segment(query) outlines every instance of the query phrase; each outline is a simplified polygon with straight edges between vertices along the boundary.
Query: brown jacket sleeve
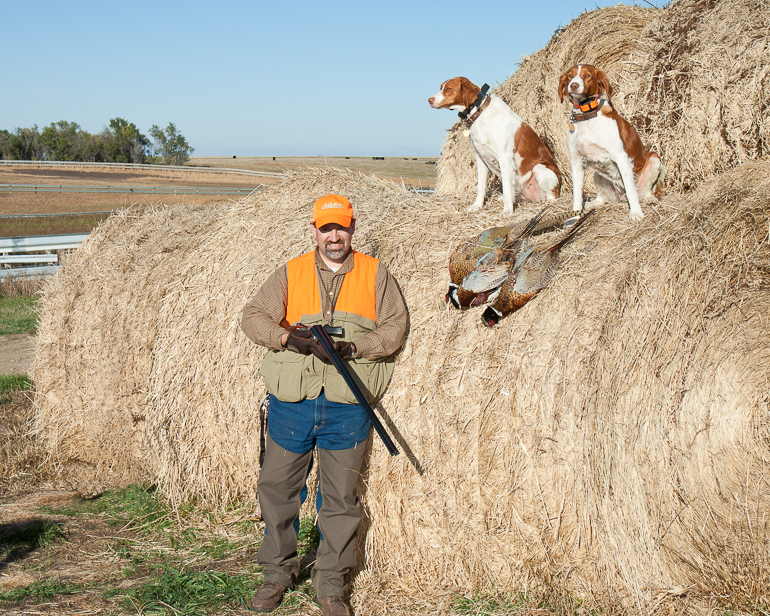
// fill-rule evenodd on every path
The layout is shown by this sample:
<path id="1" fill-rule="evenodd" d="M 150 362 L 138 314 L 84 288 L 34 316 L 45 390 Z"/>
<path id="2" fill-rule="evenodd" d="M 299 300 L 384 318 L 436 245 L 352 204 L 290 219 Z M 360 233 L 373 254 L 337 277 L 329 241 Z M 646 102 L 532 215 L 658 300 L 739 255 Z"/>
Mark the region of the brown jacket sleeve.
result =
<path id="1" fill-rule="evenodd" d="M 288 281 L 287 266 L 285 265 L 276 270 L 263 284 L 242 310 L 241 327 L 248 338 L 257 344 L 273 350 L 281 350 L 281 337 L 287 331 L 279 324 L 285 318 L 288 293 Z"/>
<path id="2" fill-rule="evenodd" d="M 356 357 L 366 359 L 379 359 L 393 354 L 401 347 L 405 339 L 408 323 L 408 312 L 406 304 L 400 289 L 395 279 L 383 263 L 379 261 L 375 284 L 376 318 L 376 329 L 363 337 L 354 341 L 357 348 L 357 353 Z"/>

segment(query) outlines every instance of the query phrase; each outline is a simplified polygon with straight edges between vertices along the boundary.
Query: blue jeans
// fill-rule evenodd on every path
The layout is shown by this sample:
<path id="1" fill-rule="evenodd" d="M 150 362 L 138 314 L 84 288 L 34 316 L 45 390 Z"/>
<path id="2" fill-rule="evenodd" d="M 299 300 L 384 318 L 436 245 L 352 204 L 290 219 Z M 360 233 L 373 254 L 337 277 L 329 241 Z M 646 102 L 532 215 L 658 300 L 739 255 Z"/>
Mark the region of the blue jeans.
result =
<path id="1" fill-rule="evenodd" d="M 367 440 L 371 426 L 370 420 L 360 405 L 329 402 L 322 390 L 318 398 L 294 403 L 283 402 L 271 394 L 268 416 L 268 427 L 270 435 L 275 442 L 283 448 L 297 454 L 304 454 L 316 446 L 320 449 L 340 450 L 353 448 Z"/>

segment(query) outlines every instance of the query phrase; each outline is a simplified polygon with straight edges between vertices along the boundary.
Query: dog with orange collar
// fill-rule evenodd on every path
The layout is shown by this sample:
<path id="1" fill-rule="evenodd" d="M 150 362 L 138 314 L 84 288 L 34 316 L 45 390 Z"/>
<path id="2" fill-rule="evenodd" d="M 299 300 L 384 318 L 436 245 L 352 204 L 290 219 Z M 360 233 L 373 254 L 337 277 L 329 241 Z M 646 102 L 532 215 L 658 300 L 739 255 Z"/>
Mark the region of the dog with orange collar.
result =
<path id="1" fill-rule="evenodd" d="M 645 149 L 638 134 L 630 124 L 617 113 L 611 101 L 613 89 L 605 73 L 591 65 L 575 65 L 561 76 L 558 90 L 561 102 L 568 96 L 572 106 L 568 127 L 568 145 L 570 156 L 573 186 L 573 211 L 583 211 L 583 192 L 585 169 L 593 170 L 597 193 L 596 198 L 587 205 L 592 207 L 608 202 L 628 201 L 631 221 L 640 221 L 644 216 L 640 203 L 655 203 L 661 194 L 665 170 L 657 153 Z"/>

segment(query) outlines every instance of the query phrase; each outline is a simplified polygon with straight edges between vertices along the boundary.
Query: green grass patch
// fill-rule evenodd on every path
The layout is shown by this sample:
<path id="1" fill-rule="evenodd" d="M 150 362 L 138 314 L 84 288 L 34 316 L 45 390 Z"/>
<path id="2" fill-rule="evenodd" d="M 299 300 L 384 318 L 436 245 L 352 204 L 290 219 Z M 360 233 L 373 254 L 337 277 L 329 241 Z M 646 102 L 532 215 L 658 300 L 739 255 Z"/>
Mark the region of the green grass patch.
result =
<path id="1" fill-rule="evenodd" d="M 42 508 L 48 513 L 55 515 L 80 516 L 102 514 L 107 517 L 107 523 L 113 526 L 123 526 L 130 525 L 134 530 L 147 529 L 148 533 L 161 531 L 171 526 L 172 520 L 170 509 L 158 493 L 156 486 L 144 486 L 137 484 L 133 484 L 124 489 L 107 491 L 95 498 L 89 499 L 75 496 L 72 500 L 72 506 L 67 508 Z"/>
<path id="2" fill-rule="evenodd" d="M 31 334 L 35 333 L 38 323 L 38 315 L 34 309 L 35 297 L 0 297 L 0 335 L 27 333 Z"/>
<path id="3" fill-rule="evenodd" d="M 73 215 L 6 218 L 0 219 L 0 237 L 13 237 L 35 235 L 46 235 L 80 233 L 90 232 L 111 214 L 78 214 Z"/>
<path id="4" fill-rule="evenodd" d="M 300 526 L 298 534 L 298 556 L 301 558 L 312 551 L 318 546 L 320 539 L 320 533 L 312 518 L 302 518 L 300 522 Z"/>
<path id="5" fill-rule="evenodd" d="M 173 561 L 175 557 L 174 553 L 167 550 L 155 549 L 149 547 L 143 542 L 119 539 L 108 544 L 110 549 L 114 552 L 116 556 L 126 561 L 127 565 L 122 574 L 127 577 L 135 574 L 141 568 L 146 568 Z"/>
<path id="6" fill-rule="evenodd" d="M 526 598 L 520 595 L 512 596 L 495 596 L 475 595 L 472 597 L 459 597 L 452 602 L 452 613 L 460 615 L 483 615 L 494 616 L 506 614 L 513 614 L 527 607 L 533 607 Z"/>
<path id="7" fill-rule="evenodd" d="M 549 613 L 555 616 L 599 616 L 603 613 L 600 609 L 587 606 L 578 598 L 561 593 L 555 593 L 551 591 L 540 595 L 529 595 L 525 593 L 513 593 L 477 594 L 470 597 L 458 597 L 452 601 L 452 614 L 459 616 L 514 616 L 518 614 L 531 614 L 534 610 L 538 613 Z"/>
<path id="8" fill-rule="evenodd" d="M 194 572 L 167 566 L 158 571 L 142 584 L 129 590 L 125 595 L 123 606 L 129 609 L 139 608 L 142 614 L 167 613 L 172 610 L 174 614 L 187 615 L 207 614 L 216 611 L 225 604 L 244 606 L 261 585 L 256 576 L 250 575 L 230 575 L 225 573 L 206 571 Z M 110 592 L 111 596 L 118 596 L 125 593 L 119 592 Z"/>
<path id="9" fill-rule="evenodd" d="M 4 394 L 10 392 L 31 389 L 34 387 L 33 381 L 25 375 L 13 374 L 7 375 L 0 375 L 0 394 Z"/>
<path id="10" fill-rule="evenodd" d="M 218 537 L 213 538 L 198 545 L 193 545 L 201 539 L 188 537 L 177 542 L 178 547 L 183 547 L 192 546 L 195 553 L 204 555 L 215 560 L 223 559 L 240 549 L 240 546 L 224 538 Z M 174 545 L 174 541 L 172 541 L 172 546 Z"/>
<path id="11" fill-rule="evenodd" d="M 76 594 L 84 589 L 83 585 L 62 582 L 53 580 L 38 580 L 28 586 L 14 589 L 6 592 L 0 592 L 0 602 L 18 602 L 34 600 L 35 603 L 47 602 L 57 596 Z"/>
<path id="12" fill-rule="evenodd" d="M 263 582 L 251 555 L 260 534 L 252 522 L 250 527 L 228 527 L 232 535 L 224 537 L 208 528 L 217 524 L 217 517 L 197 509 L 192 502 L 174 511 L 154 487 L 135 484 L 124 489 L 107 491 L 93 500 L 75 496 L 67 508 L 41 508 L 46 512 L 57 515 L 97 517 L 107 524 L 120 527 L 119 536 L 109 540 L 107 548 L 125 563 L 121 573 L 130 585 L 127 589 L 101 585 L 101 592 L 105 598 L 116 598 L 130 613 L 187 615 L 221 613 L 223 605 L 242 609 Z M 317 532 L 309 519 L 303 526 L 301 545 L 311 544 Z M 228 566 L 238 566 L 237 574 L 218 571 L 224 568 L 220 561 L 227 561 Z"/>

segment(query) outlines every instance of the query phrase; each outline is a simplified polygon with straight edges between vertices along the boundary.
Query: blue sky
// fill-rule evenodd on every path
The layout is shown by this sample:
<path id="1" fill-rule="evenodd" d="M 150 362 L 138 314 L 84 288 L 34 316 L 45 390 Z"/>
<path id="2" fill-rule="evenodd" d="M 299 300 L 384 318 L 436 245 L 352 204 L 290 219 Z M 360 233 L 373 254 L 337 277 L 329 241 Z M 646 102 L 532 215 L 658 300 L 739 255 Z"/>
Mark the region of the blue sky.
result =
<path id="1" fill-rule="evenodd" d="M 457 117 L 454 112 L 430 109 L 426 101 L 446 78 L 463 75 L 480 85 L 504 82 L 515 70 L 519 59 L 542 48 L 557 29 L 584 11 L 617 3 L 580 0 L 540 0 L 536 2 L 329 2 L 143 1 L 86 1 L 0 0 L 4 60 L 0 93 L 0 128 L 43 127 L 60 119 L 75 122 L 88 132 L 99 132 L 115 117 L 122 117 L 147 134 L 151 125 L 173 122 L 200 156 L 293 156 L 333 155 L 437 156 L 448 129 Z"/>

